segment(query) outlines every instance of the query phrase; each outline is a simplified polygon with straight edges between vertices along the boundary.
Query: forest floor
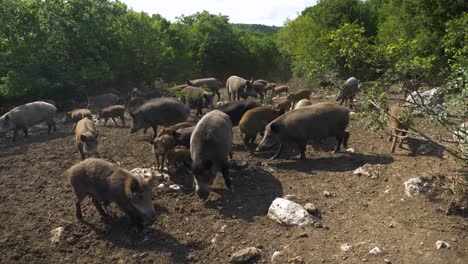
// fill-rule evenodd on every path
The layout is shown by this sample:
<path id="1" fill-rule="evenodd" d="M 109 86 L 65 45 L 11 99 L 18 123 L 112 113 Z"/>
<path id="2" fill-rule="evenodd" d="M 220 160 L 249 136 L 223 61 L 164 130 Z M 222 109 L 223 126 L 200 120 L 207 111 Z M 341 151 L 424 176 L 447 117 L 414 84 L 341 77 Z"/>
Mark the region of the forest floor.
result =
<path id="1" fill-rule="evenodd" d="M 391 156 L 390 143 L 383 132 L 372 132 L 354 117 L 348 127 L 351 134 L 349 145 L 355 152 L 330 153 L 336 141 L 330 139 L 314 149 L 308 146 L 306 161 L 282 158 L 274 161 L 267 160 L 274 152 L 250 155 L 242 145 L 238 127 L 234 128 L 234 160 L 246 160 L 249 166 L 242 169 L 233 167 L 230 172 L 234 187 L 234 192 L 224 190 L 222 177 L 218 175 L 208 201 L 201 201 L 194 193 L 172 190 L 166 186 L 173 183 L 165 182 L 166 187 L 158 188 L 159 182 L 153 188 L 155 195 L 154 203 L 158 216 L 155 222 L 140 232 L 129 226 L 126 218 L 114 206 L 111 211 L 118 216 L 111 225 L 104 224 L 90 200 L 86 199 L 82 207 L 84 217 L 89 225 L 79 223 L 75 217 L 74 197 L 64 171 L 80 160 L 74 141 L 71 125 L 59 126 L 58 132 L 48 136 L 44 129 L 32 131 L 30 138 L 24 139 L 21 132 L 17 144 L 10 143 L 11 138 L 0 138 L 0 262 L 43 263 L 228 263 L 232 254 L 247 247 L 261 248 L 261 256 L 256 263 L 271 263 L 273 252 L 280 251 L 275 263 L 300 263 L 299 258 L 308 263 L 468 263 L 468 223 L 466 215 L 447 215 L 448 197 L 431 189 L 428 195 L 409 197 L 405 194 L 404 182 L 413 177 L 420 176 L 430 179 L 448 179 L 466 175 L 466 168 L 436 147 L 430 146 L 417 140 L 409 140 Z M 129 124 L 125 127 L 117 127 L 112 123 L 105 128 L 101 122 L 98 126 L 100 134 L 99 150 L 102 158 L 115 162 L 127 169 L 153 166 L 155 162 L 149 143 L 143 141 L 152 134 L 129 134 Z M 320 210 L 321 217 L 316 219 L 320 224 L 301 227 L 285 227 L 267 218 L 268 209 L 274 198 L 288 196 L 291 200 L 303 205 L 310 202 Z M 374 178 L 354 175 L 353 170 L 367 163 L 380 172 Z M 62 238 L 56 243 L 51 242 L 51 229 L 64 227 Z M 447 241 L 451 247 L 437 250 L 435 244 L 439 240 Z M 376 246 L 383 252 L 376 255 L 368 254 Z M 341 246 L 347 243 L 353 248 L 347 252 L 342 251 Z M 292 149 L 286 154 L 297 155 L 296 150 Z M 187 179 L 173 179 L 177 183 L 182 183 Z"/>

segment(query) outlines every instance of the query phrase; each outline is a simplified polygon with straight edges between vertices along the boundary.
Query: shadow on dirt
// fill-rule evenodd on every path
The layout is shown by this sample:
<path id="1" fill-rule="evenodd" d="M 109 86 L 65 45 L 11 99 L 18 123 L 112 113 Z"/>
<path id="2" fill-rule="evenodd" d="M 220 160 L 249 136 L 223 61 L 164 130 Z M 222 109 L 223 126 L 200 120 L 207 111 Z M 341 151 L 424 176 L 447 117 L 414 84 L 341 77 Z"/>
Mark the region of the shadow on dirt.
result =
<path id="1" fill-rule="evenodd" d="M 220 213 L 228 217 L 234 217 L 243 219 L 247 221 L 253 221 L 255 216 L 263 216 L 267 214 L 269 207 L 274 199 L 283 195 L 283 188 L 281 182 L 270 173 L 261 169 L 254 169 L 250 167 L 249 169 L 241 170 L 239 171 L 231 170 L 230 176 L 232 180 L 234 192 L 224 189 L 215 188 L 211 191 L 221 194 L 219 199 L 210 201 L 205 204 L 206 208 L 218 208 Z"/>
<path id="2" fill-rule="evenodd" d="M 47 135 L 47 133 L 43 134 L 30 134 L 28 138 L 24 138 L 24 137 L 21 131 L 17 138 L 16 142 L 12 142 L 11 137 L 7 137 L 0 140 L 0 158 L 11 156 L 15 156 L 24 154 L 28 152 L 29 145 L 34 144 L 46 143 L 47 141 L 66 138 L 73 134 L 72 132 L 64 131 L 60 131 L 56 132 L 52 132 L 51 135 Z"/>
<path id="3" fill-rule="evenodd" d="M 270 166 L 285 170 L 299 171 L 308 173 L 312 170 L 324 171 L 339 172 L 351 171 L 367 163 L 370 164 L 388 164 L 394 161 L 393 157 L 388 155 L 374 154 L 339 153 L 332 157 L 312 158 L 309 157 L 307 160 L 282 160 L 278 162 L 272 162 Z"/>

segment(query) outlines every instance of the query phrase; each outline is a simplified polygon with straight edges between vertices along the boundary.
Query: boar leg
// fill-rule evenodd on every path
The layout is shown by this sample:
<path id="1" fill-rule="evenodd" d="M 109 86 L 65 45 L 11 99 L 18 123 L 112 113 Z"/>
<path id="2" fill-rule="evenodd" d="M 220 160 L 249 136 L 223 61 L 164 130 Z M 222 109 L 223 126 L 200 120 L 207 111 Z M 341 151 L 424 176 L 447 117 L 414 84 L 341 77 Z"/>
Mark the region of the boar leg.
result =
<path id="1" fill-rule="evenodd" d="M 108 118 L 106 117 L 105 119 L 104 126 L 108 125 L 107 124 Z"/>
<path id="2" fill-rule="evenodd" d="M 125 119 L 123 114 L 122 116 L 120 116 L 122 123 L 122 127 L 126 126 L 125 125 Z"/>
<path id="3" fill-rule="evenodd" d="M 350 135 L 351 134 L 347 131 L 346 130 L 343 138 L 343 145 L 346 149 L 348 146 L 348 142 Z"/>
<path id="4" fill-rule="evenodd" d="M 391 149 L 391 153 L 394 153 L 395 151 L 396 144 L 398 139 L 398 137 L 394 136 L 393 139 Z"/>
<path id="5" fill-rule="evenodd" d="M 92 200 L 93 203 L 103 219 L 108 219 L 108 215 L 107 214 L 102 207 L 99 201 L 97 200 L 93 197 Z"/>
<path id="6" fill-rule="evenodd" d="M 222 173 L 225 183 L 227 189 L 232 190 L 232 186 L 231 181 L 229 177 L 229 168 L 227 164 L 225 164 L 222 169 Z"/>
<path id="7" fill-rule="evenodd" d="M 219 90 L 216 90 L 215 93 L 217 95 L 218 99 L 217 101 L 220 102 L 220 94 Z"/>
<path id="8" fill-rule="evenodd" d="M 76 216 L 78 220 L 82 220 L 83 218 L 81 208 L 81 199 L 77 199 L 76 204 L 75 202 L 76 210 Z"/>
<path id="9" fill-rule="evenodd" d="M 333 152 L 334 153 L 336 153 L 340 151 L 340 147 L 343 142 L 343 140 L 344 136 L 336 136 L 337 144 Z"/>
<path id="10" fill-rule="evenodd" d="M 80 143 L 78 147 L 78 150 L 80 154 L 82 160 L 85 160 L 86 156 L 85 156 L 82 143 Z"/>
<path id="11" fill-rule="evenodd" d="M 158 125 L 154 125 L 152 126 L 154 133 L 154 134 L 152 138 L 154 140 L 157 136 L 157 131 Z"/>
<path id="12" fill-rule="evenodd" d="M 111 118 L 115 125 L 115 126 L 119 126 L 118 125 L 114 117 Z"/>
<path id="13" fill-rule="evenodd" d="M 283 146 L 281 143 L 277 152 L 276 152 L 274 156 L 269 159 L 272 160 L 273 160 L 278 158 L 281 154 L 283 150 Z"/>
<path id="14" fill-rule="evenodd" d="M 407 133 L 408 132 L 401 131 L 401 134 L 402 138 L 400 138 L 399 148 L 402 148 L 403 141 L 403 137 L 405 137 Z"/>

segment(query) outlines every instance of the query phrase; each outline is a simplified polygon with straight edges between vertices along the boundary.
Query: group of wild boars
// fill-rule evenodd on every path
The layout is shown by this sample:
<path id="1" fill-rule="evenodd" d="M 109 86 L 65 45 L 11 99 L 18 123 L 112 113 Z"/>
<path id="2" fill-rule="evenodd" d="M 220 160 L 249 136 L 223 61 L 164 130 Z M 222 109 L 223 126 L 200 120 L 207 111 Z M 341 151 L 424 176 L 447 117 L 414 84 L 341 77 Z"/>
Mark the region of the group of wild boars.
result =
<path id="1" fill-rule="evenodd" d="M 119 100 L 118 96 L 112 93 L 106 93 L 108 94 L 104 94 L 96 96 L 88 97 L 88 103 L 86 108 L 98 111 L 99 110 L 109 106 L 116 105 Z"/>
<path id="2" fill-rule="evenodd" d="M 157 98 L 149 101 L 144 104 L 132 113 L 130 113 L 133 119 L 133 123 L 130 132 L 133 133 L 137 132 L 139 129 L 143 128 L 152 127 L 154 131 L 153 139 L 157 137 L 157 129 L 159 125 L 168 126 L 176 124 L 181 122 L 186 121 L 190 114 L 190 109 L 184 104 L 179 100 L 172 98 Z"/>
<path id="3" fill-rule="evenodd" d="M 311 91 L 306 89 L 302 89 L 295 92 L 292 92 L 288 94 L 287 98 L 291 103 L 291 107 L 294 108 L 295 104 L 302 99 L 310 99 L 310 97 Z"/>
<path id="4" fill-rule="evenodd" d="M 275 110 L 269 107 L 261 106 L 263 107 L 257 107 L 247 111 L 243 116 L 239 123 L 240 132 L 244 135 L 243 140 L 245 147 L 249 144 L 253 144 L 259 132 L 262 136 L 265 128 L 270 122 L 284 113 L 284 110 Z"/>
<path id="5" fill-rule="evenodd" d="M 231 152 L 233 139 L 232 130 L 232 122 L 228 115 L 218 110 L 214 110 L 205 115 L 198 123 L 195 128 L 191 137 L 190 144 L 190 150 L 192 161 L 192 169 L 196 186 L 196 192 L 199 197 L 203 199 L 207 199 L 209 194 L 210 188 L 219 170 L 223 175 L 227 189 L 231 189 L 231 182 L 229 176 L 228 157 Z"/>
<path id="6" fill-rule="evenodd" d="M 390 116 L 388 117 L 387 124 L 390 130 L 390 134 L 389 141 L 392 141 L 391 152 L 394 153 L 395 151 L 397 141 L 399 141 L 399 148 L 402 148 L 403 139 L 406 135 L 410 125 L 409 122 L 410 117 L 409 110 L 406 108 L 394 105 L 390 107 L 388 113 Z"/>
<path id="7" fill-rule="evenodd" d="M 284 112 L 286 112 L 290 110 L 291 106 L 291 101 L 288 99 L 283 99 L 283 100 L 273 106 L 274 109 L 278 109 Z"/>
<path id="8" fill-rule="evenodd" d="M 197 87 L 202 87 L 204 86 L 208 88 L 212 93 L 217 95 L 217 101 L 220 101 L 220 94 L 219 90 L 222 88 L 222 84 L 218 79 L 214 78 L 203 78 L 201 79 L 196 79 L 187 81 L 186 84 L 190 86 Z"/>
<path id="9" fill-rule="evenodd" d="M 245 101 L 230 102 L 222 105 L 217 108 L 219 111 L 223 112 L 229 116 L 232 122 L 232 126 L 237 126 L 242 117 L 247 111 L 256 107 L 262 106 L 260 103 L 252 101 L 245 100 Z"/>
<path id="10" fill-rule="evenodd" d="M 97 157 L 99 156 L 97 148 L 98 144 L 98 132 L 92 119 L 86 117 L 77 122 L 75 130 L 75 144 L 80 154 L 82 160 L 83 160 L 89 157 Z"/>
<path id="11" fill-rule="evenodd" d="M 182 96 L 181 101 L 185 103 L 188 107 L 197 109 L 196 115 L 200 117 L 203 113 L 201 109 L 206 108 L 212 109 L 213 107 L 214 109 L 213 102 L 214 93 L 205 91 L 201 88 L 189 86 L 182 89 Z"/>
<path id="12" fill-rule="evenodd" d="M 354 77 L 350 77 L 345 83 L 336 98 L 336 101 L 340 101 L 339 104 L 342 105 L 346 101 L 348 102 L 351 109 L 353 108 L 354 102 L 354 98 L 356 94 L 358 91 L 359 81 L 358 79 Z"/>
<path id="13" fill-rule="evenodd" d="M 124 106 L 120 105 L 114 105 L 99 110 L 98 119 L 99 120 L 104 118 L 105 120 L 104 124 L 106 127 L 108 119 L 111 118 L 114 123 L 116 126 L 118 125 L 115 119 L 116 117 L 120 118 L 122 122 L 122 126 L 125 126 L 125 114 L 126 110 Z"/>
<path id="14" fill-rule="evenodd" d="M 92 120 L 92 114 L 90 110 L 85 108 L 80 108 L 82 109 L 77 109 L 67 112 L 65 117 L 64 124 L 66 124 L 71 122 L 75 123 L 73 125 L 73 130 L 76 126 L 77 122 L 86 117 Z"/>
<path id="15" fill-rule="evenodd" d="M 19 106 L 14 108 L 0 117 L 0 136 L 4 136 L 8 131 L 13 130 L 13 137 L 12 139 L 15 143 L 18 132 L 18 130 L 22 129 L 25 137 L 28 137 L 28 127 L 39 123 L 45 121 L 48 126 L 48 134 L 50 134 L 52 127 L 54 132 L 56 131 L 56 125 L 54 119 L 56 111 L 56 107 L 52 104 L 41 101 L 36 101 Z"/>
<path id="16" fill-rule="evenodd" d="M 312 105 L 312 102 L 308 99 L 302 99 L 300 100 L 295 104 L 294 109 L 296 109 Z"/>
<path id="17" fill-rule="evenodd" d="M 247 99 L 248 97 L 249 96 L 257 98 L 257 94 L 254 89 L 251 81 L 249 81 L 237 76 L 232 76 L 227 79 L 226 84 L 227 91 L 229 99 L 229 101 L 231 101 L 240 100 L 240 98 Z"/>
<path id="18" fill-rule="evenodd" d="M 297 144 L 300 154 L 300 159 L 305 159 L 305 151 L 308 140 L 325 138 L 332 136 L 336 137 L 337 141 L 335 152 L 339 152 L 342 142 L 344 147 L 347 147 L 347 142 L 350 134 L 346 130 L 349 120 L 349 109 L 332 103 L 319 103 L 317 104 L 301 108 L 291 111 L 277 118 L 267 125 L 264 137 L 257 148 L 257 152 L 273 147 L 276 143 L 280 144 L 278 151 L 271 159 L 277 158 L 282 153 L 283 145 L 287 142 L 292 142 Z"/>
<path id="19" fill-rule="evenodd" d="M 76 215 L 79 220 L 83 219 L 81 208 L 81 202 L 86 196 L 90 196 L 96 208 L 104 219 L 109 220 L 110 216 L 107 206 L 112 202 L 115 202 L 121 210 L 129 216 L 133 223 L 139 225 L 151 223 L 155 219 L 156 215 L 152 201 L 152 193 L 151 184 L 142 179 L 133 175 L 128 171 L 119 167 L 115 164 L 99 159 L 91 158 L 81 162 L 73 166 L 65 172 L 68 176 L 73 190 L 76 196 Z"/>
<path id="20" fill-rule="evenodd" d="M 282 94 L 283 93 L 284 93 L 288 94 L 289 92 L 289 87 L 285 85 L 280 85 L 282 86 L 275 87 L 274 90 L 275 94 L 278 96 Z"/>

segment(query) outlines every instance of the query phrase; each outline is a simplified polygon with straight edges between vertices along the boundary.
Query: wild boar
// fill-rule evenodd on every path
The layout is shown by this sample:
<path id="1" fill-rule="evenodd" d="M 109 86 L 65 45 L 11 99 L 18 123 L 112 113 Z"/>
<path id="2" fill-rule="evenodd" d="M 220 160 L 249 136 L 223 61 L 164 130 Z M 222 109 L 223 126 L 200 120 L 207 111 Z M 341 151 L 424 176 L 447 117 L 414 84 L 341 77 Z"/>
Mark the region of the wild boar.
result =
<path id="1" fill-rule="evenodd" d="M 127 101 L 127 102 L 126 106 L 129 113 L 133 112 L 139 107 L 144 104 L 145 100 L 145 98 L 143 97 L 138 96 L 134 97 L 130 97 Z"/>
<path id="2" fill-rule="evenodd" d="M 276 87 L 274 89 L 275 94 L 278 96 L 282 94 L 283 93 L 284 93 L 288 94 L 289 92 L 289 87 L 285 85 L 280 86 Z"/>
<path id="3" fill-rule="evenodd" d="M 277 84 L 275 83 L 268 83 L 265 88 L 265 91 L 273 90 L 272 91 L 276 88 Z"/>
<path id="4" fill-rule="evenodd" d="M 399 141 L 399 148 L 402 148 L 403 140 L 406 135 L 408 130 L 410 126 L 409 121 L 410 116 L 409 109 L 395 105 L 390 107 L 388 112 L 389 116 L 387 122 L 388 128 L 389 126 L 390 134 L 389 141 L 392 141 L 391 152 L 394 153 L 395 151 L 397 141 Z"/>
<path id="5" fill-rule="evenodd" d="M 220 99 L 220 94 L 219 90 L 222 88 L 222 84 L 218 79 L 214 78 L 201 78 L 203 79 L 198 79 L 190 80 L 186 82 L 187 85 L 195 87 L 201 87 L 205 86 L 214 94 L 216 94 L 218 99 L 217 100 L 219 103 Z"/>
<path id="6" fill-rule="evenodd" d="M 313 139 L 320 139 L 332 136 L 336 137 L 337 143 L 334 152 L 339 152 L 341 143 L 346 148 L 348 143 L 349 134 L 346 130 L 349 120 L 349 114 L 350 110 L 344 107 L 330 103 L 320 103 L 301 108 L 291 111 L 277 118 L 268 124 L 266 128 L 264 137 L 256 150 L 260 151 L 271 148 L 276 143 L 280 144 L 278 151 L 271 159 L 277 158 L 282 153 L 283 145 L 288 141 L 297 144 L 300 154 L 300 159 L 305 159 L 305 151 L 308 140 Z"/>
<path id="7" fill-rule="evenodd" d="M 258 96 L 260 97 L 260 101 L 262 102 L 266 91 L 265 87 L 266 85 L 261 82 L 254 81 L 252 84 L 253 87 Z"/>
<path id="8" fill-rule="evenodd" d="M 64 124 L 66 124 L 71 122 L 75 123 L 73 125 L 73 130 L 76 126 L 76 123 L 82 119 L 86 117 L 91 120 L 93 119 L 92 114 L 90 110 L 85 108 L 81 108 L 83 109 L 75 109 L 71 111 L 67 112 L 65 117 Z"/>
<path id="9" fill-rule="evenodd" d="M 98 157 L 99 155 L 97 150 L 98 142 L 98 132 L 92 119 L 85 117 L 79 121 L 76 125 L 75 132 L 75 144 L 80 154 L 82 160 L 83 160 L 89 157 Z"/>
<path id="10" fill-rule="evenodd" d="M 90 196 L 96 208 L 100 214 L 106 221 L 111 220 L 107 208 L 110 202 L 115 202 L 122 211 L 128 215 L 131 221 L 139 226 L 153 222 L 156 216 L 152 200 L 152 195 L 151 182 L 146 182 L 143 178 L 136 177 L 126 170 L 116 165 L 101 159 L 89 158 L 73 166 L 66 171 L 71 185 L 77 199 L 75 204 L 76 208 L 76 217 L 81 221 L 83 218 L 81 208 L 81 202 L 86 196 Z M 101 202 L 106 209 L 102 209 Z"/>
<path id="11" fill-rule="evenodd" d="M 354 102 L 354 98 L 358 91 L 359 81 L 356 77 L 350 77 L 345 83 L 336 98 L 336 101 L 342 101 L 338 104 L 342 105 L 346 101 L 349 103 L 350 109 L 353 109 Z"/>
<path id="12" fill-rule="evenodd" d="M 196 186 L 196 192 L 199 197 L 205 200 L 209 197 L 210 188 L 216 176 L 217 172 L 221 171 L 227 188 L 231 190 L 231 182 L 229 177 L 228 156 L 230 155 L 232 146 L 232 124 L 228 115 L 218 110 L 213 110 L 207 114 L 199 121 L 194 130 L 190 142 L 190 150 L 192 161 L 192 171 L 194 175 L 194 179 Z"/>
<path id="13" fill-rule="evenodd" d="M 289 111 L 291 107 L 291 103 L 290 100 L 286 99 L 284 99 L 284 100 L 278 103 L 273 106 L 274 109 L 279 109 L 283 111 L 284 112 L 285 112 Z"/>
<path id="14" fill-rule="evenodd" d="M 195 128 L 195 126 L 190 126 L 192 127 L 181 128 L 177 130 L 172 134 L 174 137 L 176 141 L 176 145 L 184 146 L 188 148 L 190 147 L 190 140 L 192 135 Z"/>
<path id="15" fill-rule="evenodd" d="M 152 151 L 155 156 L 156 161 L 157 169 L 162 172 L 163 170 L 167 154 L 175 145 L 176 141 L 173 135 L 163 135 L 158 137 L 153 141 L 149 141 L 152 145 Z"/>
<path id="16" fill-rule="evenodd" d="M 257 102 L 244 100 L 246 101 L 230 102 L 225 104 L 218 107 L 217 109 L 227 114 L 230 118 L 233 126 L 237 126 L 238 125 L 240 120 L 245 113 L 246 112 L 251 109 L 261 106 L 261 104 Z"/>
<path id="17" fill-rule="evenodd" d="M 108 94 L 104 94 L 96 96 L 88 97 L 88 104 L 86 108 L 98 111 L 99 110 L 109 106 L 115 105 L 120 98 L 116 95 L 112 93 L 106 93 Z"/>
<path id="18" fill-rule="evenodd" d="M 171 126 L 164 128 L 161 130 L 159 135 L 161 136 L 167 134 L 172 134 L 176 131 L 180 129 L 190 127 L 195 126 L 195 123 L 186 121 L 185 122 L 181 122 Z"/>
<path id="19" fill-rule="evenodd" d="M 270 122 L 284 113 L 284 110 L 275 110 L 268 107 L 262 107 L 257 107 L 247 111 L 243 116 L 239 123 L 240 132 L 244 135 L 243 140 L 245 146 L 247 147 L 248 143 L 253 144 L 259 132 L 262 136 L 265 128 Z"/>
<path id="20" fill-rule="evenodd" d="M 243 99 L 247 99 L 248 95 L 249 96 L 257 98 L 257 94 L 252 86 L 252 82 L 237 76 L 232 76 L 227 79 L 226 84 L 227 91 L 228 93 L 229 101 L 233 101 L 238 100 L 242 97 Z M 232 96 L 232 100 L 231 99 Z"/>
<path id="21" fill-rule="evenodd" d="M 120 105 L 112 105 L 114 106 L 107 107 L 103 109 L 99 110 L 98 119 L 99 120 L 104 118 L 105 119 L 104 126 L 108 125 L 107 124 L 108 119 L 111 118 L 114 123 L 116 126 L 118 125 L 115 119 L 116 117 L 120 118 L 122 122 L 122 126 L 125 126 L 125 112 L 126 110 L 124 106 Z"/>
<path id="22" fill-rule="evenodd" d="M 294 107 L 294 109 L 302 108 L 303 107 L 312 105 L 312 102 L 308 99 L 301 99 L 301 101 L 300 99 Z"/>
<path id="23" fill-rule="evenodd" d="M 181 99 L 182 103 L 183 101 L 188 107 L 197 109 L 196 116 L 200 116 L 203 114 L 202 109 L 203 108 L 210 108 L 210 109 L 214 108 L 213 104 L 213 100 L 214 94 L 210 92 L 204 91 L 203 89 L 195 87 L 189 86 L 181 90 L 183 95 Z"/>
<path id="24" fill-rule="evenodd" d="M 263 84 L 265 86 L 267 86 L 268 82 L 266 80 L 260 79 L 258 79 L 253 82 L 255 82 Z"/>
<path id="25" fill-rule="evenodd" d="M 45 102 L 39 101 L 28 103 L 14 108 L 0 117 L 0 137 L 3 137 L 8 131 L 13 130 L 13 136 L 12 141 L 15 142 L 18 134 L 18 130 L 22 129 L 25 137 L 28 137 L 28 127 L 39 123 L 45 121 L 48 126 L 48 134 L 50 135 L 52 127 L 54 132 L 56 132 L 56 125 L 54 119 L 56 111 L 56 107 L 51 104 Z"/>
<path id="26" fill-rule="evenodd" d="M 129 114 L 133 117 L 133 123 L 131 128 L 130 133 L 136 133 L 139 129 L 147 127 L 152 127 L 154 131 L 153 140 L 157 135 L 157 129 L 159 125 L 168 126 L 176 124 L 181 122 L 186 121 L 190 114 L 190 109 L 179 100 L 172 98 L 158 98 L 150 100 L 141 106 L 134 112 Z"/>
<path id="27" fill-rule="evenodd" d="M 190 169 L 192 165 L 192 161 L 190 151 L 189 149 L 183 146 L 177 146 L 167 152 L 167 163 L 168 167 L 172 166 L 176 168 L 184 167 Z"/>
<path id="28" fill-rule="evenodd" d="M 291 103 L 291 107 L 294 108 L 294 106 L 299 100 L 304 99 L 309 99 L 310 97 L 311 92 L 310 90 L 302 89 L 295 92 L 292 92 L 288 94 L 287 98 Z"/>

